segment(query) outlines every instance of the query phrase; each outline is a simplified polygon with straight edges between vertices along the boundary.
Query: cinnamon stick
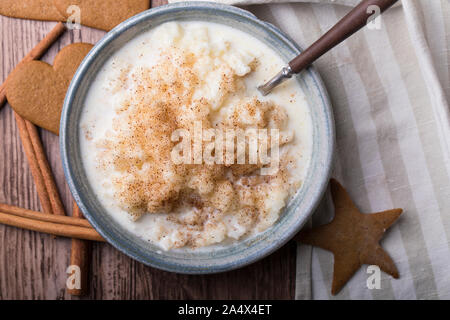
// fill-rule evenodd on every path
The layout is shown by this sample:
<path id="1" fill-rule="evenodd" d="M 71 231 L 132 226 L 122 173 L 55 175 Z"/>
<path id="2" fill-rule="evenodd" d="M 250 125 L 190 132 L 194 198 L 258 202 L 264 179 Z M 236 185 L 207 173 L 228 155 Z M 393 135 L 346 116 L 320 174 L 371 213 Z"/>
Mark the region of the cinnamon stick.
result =
<path id="1" fill-rule="evenodd" d="M 85 219 L 81 219 L 76 217 L 68 216 L 61 216 L 39 212 L 10 205 L 6 204 L 0 204 L 0 212 L 34 220 L 36 220 L 61 224 L 77 226 L 88 228 L 92 228 L 89 222 Z"/>
<path id="2" fill-rule="evenodd" d="M 20 61 L 16 68 L 22 64 L 29 61 L 35 60 L 40 58 L 48 49 L 60 36 L 66 29 L 63 23 L 59 22 L 32 50 Z M 6 101 L 6 79 L 0 87 L 0 109 L 2 108 Z"/>
<path id="3" fill-rule="evenodd" d="M 2 212 L 0 212 L 0 223 L 7 225 L 21 228 L 50 234 L 52 235 L 73 238 L 88 240 L 99 241 L 105 241 L 97 232 L 94 228 L 90 227 L 90 228 L 73 225 L 58 223 L 49 222 L 35 219 L 26 218 L 19 216 Z M 47 214 L 42 213 L 43 216 Z"/>
<path id="4" fill-rule="evenodd" d="M 89 242 L 84 240 L 76 239 L 72 239 L 71 252 L 71 256 L 70 265 L 73 266 L 74 265 L 79 267 L 80 273 L 80 288 L 68 288 L 67 291 L 69 294 L 79 296 L 86 295 L 89 290 L 88 276 L 89 278 L 90 256 L 91 246 Z M 84 219 L 83 215 L 81 211 L 74 201 L 73 208 L 73 217 Z"/>
<path id="5" fill-rule="evenodd" d="M 21 116 L 14 112 L 15 117 L 22 143 L 35 183 L 37 192 L 44 212 L 51 213 L 58 215 L 65 215 L 64 208 L 49 164 L 39 136 L 37 129 L 34 124 L 22 118 Z"/>
<path id="6" fill-rule="evenodd" d="M 27 120 L 25 120 L 26 127 L 30 138 L 39 168 L 42 174 L 43 181 L 49 198 L 53 214 L 58 215 L 65 215 L 65 211 L 56 185 L 54 177 L 49 164 L 36 126 Z"/>
<path id="7" fill-rule="evenodd" d="M 53 213 L 53 209 L 51 204 L 49 195 L 47 191 L 46 184 L 44 180 L 43 172 L 41 170 L 38 162 L 36 153 L 35 153 L 29 132 L 27 128 L 26 120 L 21 117 L 21 116 L 14 112 L 15 117 L 23 147 L 25 153 L 27 157 L 29 165 L 35 184 L 42 208 L 43 208 L 44 212 Z"/>

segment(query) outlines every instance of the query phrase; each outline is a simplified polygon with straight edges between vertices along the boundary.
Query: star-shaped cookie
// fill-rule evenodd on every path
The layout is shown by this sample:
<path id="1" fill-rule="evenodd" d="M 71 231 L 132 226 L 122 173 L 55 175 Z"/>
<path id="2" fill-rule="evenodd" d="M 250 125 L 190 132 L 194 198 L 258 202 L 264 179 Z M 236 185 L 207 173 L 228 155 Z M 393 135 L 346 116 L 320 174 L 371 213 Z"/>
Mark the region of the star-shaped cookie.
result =
<path id="1" fill-rule="evenodd" d="M 296 240 L 302 243 L 320 247 L 333 253 L 334 257 L 334 264 L 333 279 L 331 293 L 334 295 L 338 293 L 346 283 L 363 264 L 376 265 L 382 270 L 395 278 L 399 277 L 398 271 L 393 261 L 383 249 L 379 243 L 385 231 L 398 219 L 402 212 L 402 209 L 394 209 L 377 213 L 369 214 L 363 214 L 356 207 L 348 194 L 341 184 L 332 178 L 330 184 L 335 210 L 335 216 L 332 222 L 309 230 L 302 231 L 296 236 Z"/>

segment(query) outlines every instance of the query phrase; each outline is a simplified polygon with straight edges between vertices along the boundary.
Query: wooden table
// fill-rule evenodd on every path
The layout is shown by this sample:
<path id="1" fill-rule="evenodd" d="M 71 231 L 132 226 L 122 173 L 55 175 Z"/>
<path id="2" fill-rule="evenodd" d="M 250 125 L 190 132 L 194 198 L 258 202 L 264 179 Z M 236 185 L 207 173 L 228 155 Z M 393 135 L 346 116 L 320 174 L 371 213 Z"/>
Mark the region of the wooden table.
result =
<path id="1" fill-rule="evenodd" d="M 132 260 L 108 244 L 94 243 L 92 257 L 90 295 L 83 298 L 100 299 L 292 299 L 294 295 L 295 273 L 295 258 L 296 246 L 291 242 L 272 255 L 252 265 L 239 270 L 215 275 L 197 276 L 178 275 L 151 268 Z M 66 272 L 69 262 L 71 241 L 38 233 L 0 225 L 0 299 L 69 299 L 73 298 L 65 292 Z M 0 202 L 16 205 L 36 210 L 41 210 L 31 174 L 22 147 L 11 108 L 7 105 L 0 112 Z M 15 19 L 0 16 L 0 79 L 2 83 L 22 57 L 50 31 L 56 23 Z M 59 152 L 58 137 L 42 129 L 41 136 L 67 212 L 71 212 L 72 198 L 64 178 Z M 51 63 L 59 50 L 70 43 L 83 42 L 95 43 L 103 36 L 104 32 L 82 26 L 82 30 L 68 30 L 41 60 Z M 154 6 L 164 1 L 153 1 Z"/>

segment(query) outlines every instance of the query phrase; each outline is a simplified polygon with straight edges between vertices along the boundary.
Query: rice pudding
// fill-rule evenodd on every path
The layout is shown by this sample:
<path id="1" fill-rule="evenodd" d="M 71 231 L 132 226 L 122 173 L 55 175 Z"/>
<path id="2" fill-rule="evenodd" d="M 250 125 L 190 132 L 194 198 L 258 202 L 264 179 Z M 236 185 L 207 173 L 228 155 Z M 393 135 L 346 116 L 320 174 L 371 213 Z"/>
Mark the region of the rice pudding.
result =
<path id="1" fill-rule="evenodd" d="M 109 214 L 126 229 L 165 250 L 180 248 L 196 248 L 214 245 L 227 245 L 245 237 L 260 233 L 276 223 L 289 200 L 301 186 L 311 158 L 312 130 L 308 107 L 301 89 L 296 80 L 286 81 L 265 98 L 255 89 L 276 73 L 285 65 L 277 53 L 257 39 L 239 30 L 220 24 L 196 21 L 168 22 L 140 35 L 115 52 L 101 69 L 88 92 L 80 122 L 80 137 L 83 162 L 91 187 Z"/>

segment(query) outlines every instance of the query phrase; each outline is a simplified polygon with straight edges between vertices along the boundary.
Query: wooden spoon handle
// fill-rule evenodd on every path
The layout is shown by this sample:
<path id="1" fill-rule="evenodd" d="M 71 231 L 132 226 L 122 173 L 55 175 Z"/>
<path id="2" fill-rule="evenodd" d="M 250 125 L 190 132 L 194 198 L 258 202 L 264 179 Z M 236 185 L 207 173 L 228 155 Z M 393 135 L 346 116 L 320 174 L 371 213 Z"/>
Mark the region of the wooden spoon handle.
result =
<path id="1" fill-rule="evenodd" d="M 398 0 L 364 0 L 351 11 L 326 33 L 298 56 L 289 62 L 289 65 L 293 73 L 298 73 L 313 63 L 317 59 L 325 53 L 359 30 L 367 24 L 368 20 L 375 13 L 369 6 L 375 6 L 379 8 L 379 15 L 393 5 Z"/>

